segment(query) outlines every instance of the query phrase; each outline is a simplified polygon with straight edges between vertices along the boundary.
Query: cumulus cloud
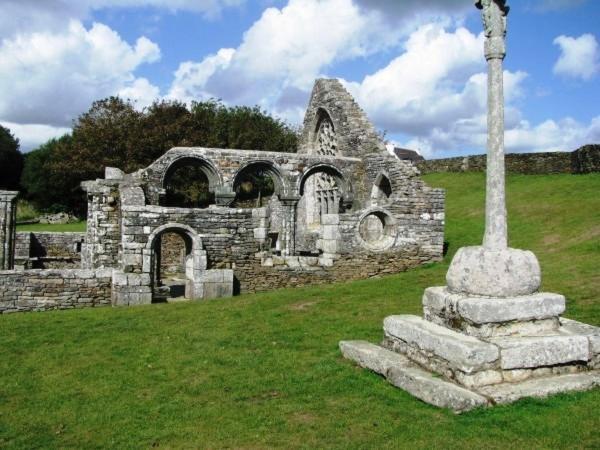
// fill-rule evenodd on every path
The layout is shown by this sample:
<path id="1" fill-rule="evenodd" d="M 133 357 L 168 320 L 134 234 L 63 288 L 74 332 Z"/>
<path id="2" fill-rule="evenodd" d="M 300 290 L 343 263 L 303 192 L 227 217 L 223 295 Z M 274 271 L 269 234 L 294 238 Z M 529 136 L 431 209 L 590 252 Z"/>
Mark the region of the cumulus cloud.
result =
<path id="1" fill-rule="evenodd" d="M 212 55 L 199 62 L 186 62 L 179 67 L 170 94 L 186 100 L 198 92 L 201 96 L 210 95 L 235 104 L 258 104 L 282 116 L 295 121 L 299 120 L 308 99 L 309 92 L 315 79 L 334 63 L 366 56 L 396 46 L 408 31 L 397 23 L 392 26 L 384 20 L 383 14 L 377 10 L 365 11 L 351 0 L 290 0 L 284 8 L 268 8 L 244 35 L 243 41 L 237 49 L 223 49 L 216 55 Z"/>
<path id="2" fill-rule="evenodd" d="M 487 139 L 487 77 L 482 51 L 484 38 L 481 34 L 477 36 L 462 27 L 450 32 L 437 24 L 429 24 L 415 31 L 406 42 L 404 52 L 380 70 L 368 76 L 361 83 L 343 81 L 376 124 L 393 135 L 408 136 L 400 145 L 419 150 L 427 157 L 438 157 L 447 152 L 458 153 L 484 151 Z M 525 95 L 524 83 L 528 75 L 521 71 L 504 71 L 506 150 L 514 152 L 571 150 L 581 145 L 598 140 L 600 118 L 595 119 L 588 125 L 576 122 L 572 119 L 549 120 L 534 126 L 524 119 L 518 106 L 520 101 Z"/>
<path id="3" fill-rule="evenodd" d="M 93 11 L 109 8 L 142 7 L 151 7 L 172 12 L 187 11 L 201 14 L 206 17 L 210 18 L 218 16 L 224 8 L 242 6 L 247 0 L 75 0 L 2 0 L 0 19 L 0 39 L 33 31 L 56 31 L 65 27 L 71 19 L 79 20 L 88 19 Z"/>
<path id="4" fill-rule="evenodd" d="M 235 53 L 235 49 L 220 49 L 217 54 L 207 56 L 203 61 L 199 62 L 187 61 L 180 64 L 175 74 L 175 78 L 173 82 L 169 93 L 167 97 L 187 102 L 194 100 L 201 101 L 214 96 L 204 90 L 204 88 L 209 78 L 218 70 L 226 69 L 229 65 Z"/>
<path id="5" fill-rule="evenodd" d="M 64 127 L 69 126 L 74 118 L 83 111 L 87 110 L 93 101 L 123 91 L 138 99 L 156 93 L 150 86 L 148 81 L 136 79 L 133 73 L 140 65 L 157 61 L 160 57 L 159 46 L 142 36 L 131 46 L 114 31 L 105 25 L 96 23 L 88 30 L 80 22 L 71 21 L 67 30 L 60 33 L 43 32 L 17 36 L 3 41 L 0 47 L 0 93 L 0 120 L 23 124 L 33 123 Z"/>
<path id="6" fill-rule="evenodd" d="M 565 118 L 557 121 L 553 120 L 547 120 L 536 126 L 532 126 L 529 122 L 524 120 L 515 127 L 511 129 L 507 130 L 505 138 L 507 147 L 510 151 L 517 152 L 546 151 L 570 151 L 586 144 L 600 142 L 600 115 L 591 120 L 590 125 L 583 124 L 571 118 Z"/>
<path id="7" fill-rule="evenodd" d="M 391 19 L 395 20 L 399 17 L 416 16 L 420 16 L 429 20 L 437 16 L 455 16 L 464 14 L 467 11 L 473 9 L 473 3 L 462 0 L 404 0 L 400 1 L 396 0 L 356 0 L 356 3 L 361 7 L 368 10 L 379 10 Z"/>
<path id="8" fill-rule="evenodd" d="M 594 35 L 590 34 L 584 34 L 577 38 L 561 35 L 554 40 L 554 44 L 559 46 L 561 51 L 560 57 L 555 64 L 553 69 L 555 74 L 586 80 L 590 79 L 600 72 L 600 51 L 598 43 Z"/>

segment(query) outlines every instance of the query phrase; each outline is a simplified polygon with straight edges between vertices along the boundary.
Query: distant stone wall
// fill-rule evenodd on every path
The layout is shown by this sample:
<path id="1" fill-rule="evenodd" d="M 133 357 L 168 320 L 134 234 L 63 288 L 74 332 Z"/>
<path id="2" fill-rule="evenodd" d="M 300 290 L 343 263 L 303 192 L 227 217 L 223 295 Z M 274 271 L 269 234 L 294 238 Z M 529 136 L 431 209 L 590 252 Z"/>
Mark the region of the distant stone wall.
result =
<path id="1" fill-rule="evenodd" d="M 38 311 L 54 309 L 68 309 L 111 305 L 111 270 L 26 270 L 24 271 L 0 271 L 0 313 L 6 313 L 26 311 Z"/>
<path id="2" fill-rule="evenodd" d="M 67 232 L 62 233 L 52 232 L 16 232 L 15 266 L 27 269 L 75 269 L 80 267 L 82 246 L 85 238 L 85 233 Z"/>
<path id="3" fill-rule="evenodd" d="M 238 289 L 242 292 L 254 292 L 271 290 L 276 286 L 277 288 L 316 285 L 369 278 L 401 272 L 429 262 L 439 261 L 441 257 L 428 251 L 420 246 L 408 244 L 402 251 L 375 253 L 365 252 L 341 255 L 335 259 L 330 267 L 318 265 L 318 258 L 302 257 L 282 257 L 273 256 L 261 261 L 258 256 L 252 261 L 244 261 L 241 265 L 237 263 L 235 273 L 239 285 Z"/>
<path id="4" fill-rule="evenodd" d="M 600 172 L 600 145 L 587 145 L 573 152 L 551 152 L 541 153 L 507 154 L 505 158 L 507 172 L 522 174 L 546 174 L 569 173 L 575 174 L 596 172 Z M 482 172 L 486 170 L 486 155 L 474 155 L 470 156 L 429 160 L 418 162 L 417 167 L 424 173 L 455 172 Z"/>

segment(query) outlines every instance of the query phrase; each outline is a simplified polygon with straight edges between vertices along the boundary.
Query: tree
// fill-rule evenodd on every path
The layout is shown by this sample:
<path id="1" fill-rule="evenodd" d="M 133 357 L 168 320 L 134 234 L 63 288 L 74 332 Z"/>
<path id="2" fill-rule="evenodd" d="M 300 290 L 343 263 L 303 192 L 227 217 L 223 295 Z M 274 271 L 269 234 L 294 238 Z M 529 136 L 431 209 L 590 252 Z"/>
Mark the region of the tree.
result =
<path id="1" fill-rule="evenodd" d="M 47 209 L 52 205 L 62 205 L 69 211 L 80 215 L 85 211 L 86 199 L 80 188 L 81 181 L 95 179 L 103 176 L 105 166 L 116 167 L 130 173 L 148 166 L 172 147 L 181 146 L 198 146 L 292 152 L 296 151 L 298 133 L 284 122 L 271 117 L 257 107 L 228 107 L 217 101 L 193 102 L 190 109 L 183 103 L 176 101 L 157 100 L 148 108 L 138 112 L 130 101 L 114 97 L 93 102 L 89 111 L 83 114 L 75 121 L 71 137 L 48 143 L 35 156 L 28 160 L 32 167 L 27 170 L 27 184 L 31 199 L 40 209 Z M 60 198 L 45 192 L 42 187 L 45 180 L 37 183 L 34 179 L 42 166 L 48 179 L 56 184 Z M 188 177 L 181 180 L 171 180 L 176 186 L 183 186 L 190 181 Z M 197 198 L 197 202 L 206 201 Z"/>
<path id="2" fill-rule="evenodd" d="M 18 190 L 21 173 L 23 169 L 23 156 L 19 149 L 19 140 L 13 136 L 9 129 L 0 125 L 0 189 L 11 190 Z"/>
<path id="3" fill-rule="evenodd" d="M 25 163 L 21 178 L 21 184 L 25 192 L 26 197 L 39 210 L 54 212 L 72 210 L 72 205 L 73 187 L 71 181 L 57 173 L 52 166 L 57 159 L 59 152 L 70 148 L 72 137 L 67 134 L 58 139 L 54 138 L 25 155 Z"/>

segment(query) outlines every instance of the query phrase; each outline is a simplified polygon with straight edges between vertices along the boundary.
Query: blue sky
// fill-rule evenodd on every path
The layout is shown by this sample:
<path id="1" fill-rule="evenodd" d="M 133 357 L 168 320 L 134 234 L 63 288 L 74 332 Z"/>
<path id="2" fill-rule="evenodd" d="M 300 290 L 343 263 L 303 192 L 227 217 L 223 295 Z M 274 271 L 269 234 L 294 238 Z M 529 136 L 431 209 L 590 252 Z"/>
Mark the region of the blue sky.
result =
<path id="1" fill-rule="evenodd" d="M 428 158 L 485 152 L 485 62 L 483 58 L 480 14 L 468 0 L 2 0 L 0 8 L 0 123 L 14 131 L 26 152 L 54 136 L 68 132 L 74 119 L 89 108 L 92 101 L 115 94 L 133 99 L 140 109 L 159 97 L 187 101 L 219 98 L 229 104 L 255 104 L 295 125 L 301 122 L 313 81 L 318 77 L 339 78 L 391 143 L 419 150 Z M 595 0 L 512 0 L 509 18 L 508 55 L 505 62 L 507 151 L 519 152 L 572 150 L 586 143 L 600 143 L 600 34 L 600 2 Z"/>

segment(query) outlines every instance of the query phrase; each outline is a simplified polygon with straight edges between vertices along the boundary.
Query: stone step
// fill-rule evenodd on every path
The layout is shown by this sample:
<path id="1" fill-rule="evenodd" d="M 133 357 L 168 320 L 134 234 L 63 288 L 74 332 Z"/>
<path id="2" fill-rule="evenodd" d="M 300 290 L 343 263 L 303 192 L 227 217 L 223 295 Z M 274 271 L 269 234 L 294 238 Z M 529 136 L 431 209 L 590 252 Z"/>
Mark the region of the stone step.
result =
<path id="1" fill-rule="evenodd" d="M 506 383 L 478 388 L 477 392 L 487 397 L 497 404 L 502 404 L 511 403 L 525 397 L 532 397 L 543 398 L 552 395 L 565 392 L 582 391 L 588 390 L 596 387 L 600 387 L 600 371 L 591 371 L 582 373 L 553 376 L 545 378 L 537 378 L 518 383 Z"/>
<path id="2" fill-rule="evenodd" d="M 587 363 L 590 359 L 590 345 L 587 336 L 558 334 L 553 336 L 531 337 L 511 337 L 490 339 L 490 342 L 500 347 L 500 368 L 505 369 L 517 369 L 534 368 L 578 362 Z"/>
<path id="3" fill-rule="evenodd" d="M 467 320 L 475 324 L 500 323 L 512 321 L 526 321 L 547 319 L 557 317 L 565 311 L 565 297 L 559 294 L 549 293 L 537 293 L 529 295 L 505 298 L 477 297 L 450 293 L 446 287 L 432 287 L 426 289 L 423 298 L 423 306 L 431 309 L 440 314 L 450 314 Z"/>
<path id="4" fill-rule="evenodd" d="M 343 356 L 356 362 L 362 367 L 368 368 L 380 374 L 384 375 L 391 384 L 402 389 L 426 403 L 439 407 L 450 409 L 458 413 L 489 405 L 489 401 L 484 397 L 474 392 L 442 379 L 420 368 L 401 355 L 365 341 L 343 341 L 339 343 Z"/>
<path id="5" fill-rule="evenodd" d="M 384 323 L 384 331 L 386 335 L 394 339 L 399 339 L 409 346 L 434 355 L 448 362 L 450 366 L 468 374 L 493 367 L 499 358 L 499 350 L 497 346 L 452 330 L 425 320 L 417 316 L 409 315 L 398 315 L 385 318 Z"/>

